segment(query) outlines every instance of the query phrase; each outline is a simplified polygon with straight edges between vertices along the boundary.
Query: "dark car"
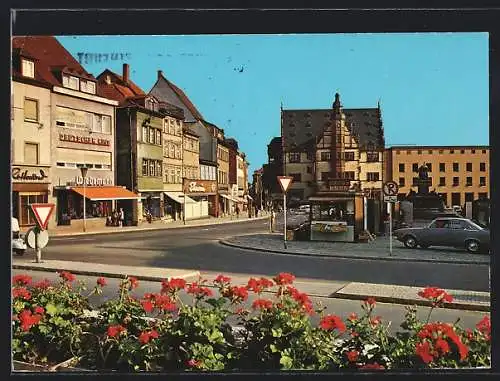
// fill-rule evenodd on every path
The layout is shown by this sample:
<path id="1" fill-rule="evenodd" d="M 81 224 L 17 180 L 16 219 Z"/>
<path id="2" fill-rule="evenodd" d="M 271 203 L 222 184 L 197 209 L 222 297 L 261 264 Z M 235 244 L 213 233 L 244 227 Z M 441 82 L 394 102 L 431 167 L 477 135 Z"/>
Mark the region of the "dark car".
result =
<path id="1" fill-rule="evenodd" d="M 448 246 L 460 248 L 464 248 L 471 253 L 489 252 L 490 248 L 490 234 L 489 230 L 482 227 L 470 220 L 465 218 L 447 217 L 435 218 L 428 226 L 417 228 L 405 228 L 394 230 L 395 237 L 400 241 L 408 248 L 415 248 L 419 246 L 422 248 L 427 248 L 431 246 Z"/>

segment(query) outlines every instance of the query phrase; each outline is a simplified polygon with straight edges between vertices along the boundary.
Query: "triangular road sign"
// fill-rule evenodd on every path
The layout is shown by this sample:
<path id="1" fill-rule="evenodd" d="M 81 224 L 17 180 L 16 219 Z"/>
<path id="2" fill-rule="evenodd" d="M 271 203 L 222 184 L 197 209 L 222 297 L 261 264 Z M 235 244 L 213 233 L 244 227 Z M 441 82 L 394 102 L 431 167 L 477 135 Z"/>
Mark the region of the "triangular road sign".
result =
<path id="1" fill-rule="evenodd" d="M 55 204 L 45 203 L 36 203 L 34 204 L 30 204 L 33 213 L 37 221 L 38 226 L 43 230 L 46 230 L 49 219 L 54 209 Z"/>
<path id="2" fill-rule="evenodd" d="M 289 187 L 293 180 L 293 177 L 287 176 L 277 176 L 278 180 L 279 183 L 284 193 L 286 193 Z"/>

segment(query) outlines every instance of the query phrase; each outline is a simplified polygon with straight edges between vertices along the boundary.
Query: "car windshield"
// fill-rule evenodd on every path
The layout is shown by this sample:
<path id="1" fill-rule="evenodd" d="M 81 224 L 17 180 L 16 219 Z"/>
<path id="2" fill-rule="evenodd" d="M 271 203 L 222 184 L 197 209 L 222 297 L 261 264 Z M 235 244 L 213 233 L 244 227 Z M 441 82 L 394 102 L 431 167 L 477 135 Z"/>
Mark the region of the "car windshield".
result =
<path id="1" fill-rule="evenodd" d="M 475 221 L 469 220 L 468 223 L 472 229 L 479 230 L 484 230 L 484 227 L 481 226 L 474 222 Z"/>

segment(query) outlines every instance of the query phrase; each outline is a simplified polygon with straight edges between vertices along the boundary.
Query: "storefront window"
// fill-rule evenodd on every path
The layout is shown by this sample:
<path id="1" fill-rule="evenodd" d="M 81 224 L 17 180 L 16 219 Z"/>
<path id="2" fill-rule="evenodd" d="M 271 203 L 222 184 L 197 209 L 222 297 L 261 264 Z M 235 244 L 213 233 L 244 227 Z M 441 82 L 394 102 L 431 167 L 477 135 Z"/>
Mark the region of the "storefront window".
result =
<path id="1" fill-rule="evenodd" d="M 312 206 L 312 220 L 321 221 L 328 221 L 347 222 L 348 225 L 354 225 L 354 218 L 353 201 L 333 201 L 329 202 L 325 202 L 314 204 Z"/>
<path id="2" fill-rule="evenodd" d="M 37 203 L 47 203 L 47 195 L 45 194 L 29 195 L 25 195 L 19 194 L 20 212 L 20 222 L 19 220 L 20 225 L 34 225 L 36 222 L 34 217 L 30 210 L 30 204 Z"/>

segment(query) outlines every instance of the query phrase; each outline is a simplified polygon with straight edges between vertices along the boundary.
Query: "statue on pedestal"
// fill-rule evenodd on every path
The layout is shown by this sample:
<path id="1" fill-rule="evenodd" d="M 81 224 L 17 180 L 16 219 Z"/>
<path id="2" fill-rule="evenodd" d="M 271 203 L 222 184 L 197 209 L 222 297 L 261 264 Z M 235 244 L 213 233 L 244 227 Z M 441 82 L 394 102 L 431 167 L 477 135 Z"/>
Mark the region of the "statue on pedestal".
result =
<path id="1" fill-rule="evenodd" d="M 418 193 L 421 194 L 428 194 L 429 192 L 429 188 L 428 167 L 425 165 L 423 165 L 419 167 L 418 172 L 419 177 L 418 182 Z"/>

